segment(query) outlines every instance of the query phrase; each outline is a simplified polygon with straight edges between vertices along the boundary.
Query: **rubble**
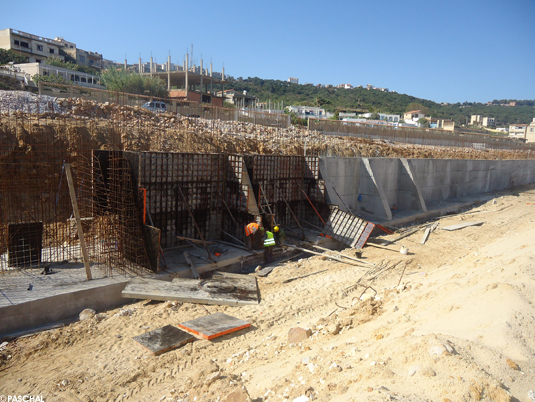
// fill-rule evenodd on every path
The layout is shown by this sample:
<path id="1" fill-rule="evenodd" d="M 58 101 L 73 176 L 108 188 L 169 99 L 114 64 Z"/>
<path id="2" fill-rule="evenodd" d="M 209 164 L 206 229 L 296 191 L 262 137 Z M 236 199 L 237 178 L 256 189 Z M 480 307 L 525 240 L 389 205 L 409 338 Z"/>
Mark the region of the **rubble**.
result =
<path id="1" fill-rule="evenodd" d="M 40 112 L 38 125 L 47 125 L 57 119 L 77 128 L 80 134 L 90 134 L 96 142 L 95 148 L 106 148 L 120 140 L 121 149 L 135 151 L 246 153 L 301 155 L 305 152 L 310 155 L 321 155 L 355 157 L 382 157 L 468 159 L 534 159 L 534 151 L 479 150 L 471 148 L 444 147 L 397 143 L 390 141 L 328 135 L 296 126 L 285 128 L 264 126 L 246 122 L 217 120 L 180 116 L 169 112 L 155 114 L 141 107 L 123 106 L 109 102 L 101 103 L 81 98 L 54 98 L 21 91 L 0 91 L 0 119 L 6 115 L 6 120 Z M 0 127 L 0 139 L 5 128 Z"/>

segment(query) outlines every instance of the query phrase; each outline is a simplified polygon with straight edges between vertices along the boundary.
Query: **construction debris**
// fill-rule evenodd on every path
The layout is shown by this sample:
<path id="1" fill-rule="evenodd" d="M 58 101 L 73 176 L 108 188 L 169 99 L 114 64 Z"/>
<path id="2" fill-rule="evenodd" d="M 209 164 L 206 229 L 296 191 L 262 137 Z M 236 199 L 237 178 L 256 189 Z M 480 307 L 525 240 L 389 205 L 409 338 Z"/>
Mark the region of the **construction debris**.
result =
<path id="1" fill-rule="evenodd" d="M 131 338 L 152 353 L 154 355 L 159 355 L 163 353 L 180 347 L 195 340 L 194 336 L 171 325 L 167 325 L 157 329 Z"/>
<path id="2" fill-rule="evenodd" d="M 472 222 L 465 222 L 457 224 L 444 227 L 440 228 L 443 230 L 452 231 L 460 229 L 471 226 L 479 226 L 485 223 L 484 221 L 476 221 Z"/>
<path id="3" fill-rule="evenodd" d="M 182 329 L 208 340 L 246 328 L 251 327 L 250 323 L 228 315 L 223 313 L 216 313 L 211 315 L 202 317 L 179 324 Z"/>
<path id="4" fill-rule="evenodd" d="M 212 279 L 201 280 L 197 279 L 175 278 L 172 282 L 168 282 L 160 280 L 140 278 L 136 278 L 130 281 L 122 292 L 122 297 L 128 298 L 158 300 L 165 301 L 177 301 L 194 303 L 239 306 L 240 305 L 254 305 L 259 303 L 258 287 L 254 276 L 226 273 L 214 274 Z"/>

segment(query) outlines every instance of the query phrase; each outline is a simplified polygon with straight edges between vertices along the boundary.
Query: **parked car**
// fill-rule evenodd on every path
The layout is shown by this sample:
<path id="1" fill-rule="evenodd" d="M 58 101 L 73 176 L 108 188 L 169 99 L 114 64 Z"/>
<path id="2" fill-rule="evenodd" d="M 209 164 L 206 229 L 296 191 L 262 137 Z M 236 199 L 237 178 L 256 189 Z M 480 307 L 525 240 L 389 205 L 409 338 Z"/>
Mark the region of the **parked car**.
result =
<path id="1" fill-rule="evenodd" d="M 161 112 L 165 112 L 167 110 L 165 102 L 156 101 L 152 101 L 144 104 L 142 107 L 153 112 L 157 112 L 157 113 Z"/>

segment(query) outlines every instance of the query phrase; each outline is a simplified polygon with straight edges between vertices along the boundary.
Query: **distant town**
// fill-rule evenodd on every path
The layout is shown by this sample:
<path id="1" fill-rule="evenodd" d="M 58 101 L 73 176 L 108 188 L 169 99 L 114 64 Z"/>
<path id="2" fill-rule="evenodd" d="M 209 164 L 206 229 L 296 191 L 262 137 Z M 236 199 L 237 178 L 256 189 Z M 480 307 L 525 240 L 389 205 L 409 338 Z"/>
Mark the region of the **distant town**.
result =
<path id="1" fill-rule="evenodd" d="M 0 51 L 4 51 L 0 67 L 0 77 L 10 77 L 19 81 L 26 90 L 42 91 L 43 83 L 57 84 L 62 83 L 100 90 L 110 89 L 103 78 L 105 72 L 109 70 L 123 70 L 129 73 L 160 79 L 166 90 L 165 98 L 177 101 L 205 103 L 217 107 L 231 107 L 250 110 L 260 110 L 272 113 L 291 114 L 297 121 L 305 119 L 334 119 L 358 125 L 426 128 L 455 132 L 460 128 L 505 136 L 524 142 L 535 142 L 535 118 L 529 123 L 497 124 L 496 116 L 472 114 L 456 119 L 432 115 L 431 109 L 418 103 L 411 103 L 403 114 L 381 110 L 364 110 L 367 108 L 339 108 L 331 110 L 318 99 L 318 105 L 302 104 L 286 104 L 282 101 L 262 100 L 250 91 L 228 87 L 238 83 L 231 77 L 225 75 L 225 68 L 215 72 L 212 63 L 204 64 L 202 58 L 198 66 L 194 61 L 192 44 L 191 53 L 186 55 L 181 65 L 172 63 L 169 55 L 166 63 L 155 63 L 152 56 L 148 62 L 139 58 L 134 64 L 125 59 L 122 64 L 106 59 L 100 52 L 84 50 L 62 37 L 47 38 L 9 28 L 0 31 Z M 307 83 L 299 84 L 299 77 L 289 77 L 286 83 L 330 90 L 364 90 L 381 93 L 398 94 L 394 90 L 369 84 L 356 86 L 346 83 L 336 85 Z M 518 102 L 487 102 L 486 106 L 516 107 Z M 449 106 L 443 102 L 440 106 Z"/>

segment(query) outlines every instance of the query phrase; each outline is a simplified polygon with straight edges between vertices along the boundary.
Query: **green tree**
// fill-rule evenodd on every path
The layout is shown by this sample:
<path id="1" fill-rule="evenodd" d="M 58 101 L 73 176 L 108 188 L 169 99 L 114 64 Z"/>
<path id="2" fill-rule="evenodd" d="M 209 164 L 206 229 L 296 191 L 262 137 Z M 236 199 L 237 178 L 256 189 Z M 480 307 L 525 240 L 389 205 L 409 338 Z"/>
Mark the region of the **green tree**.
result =
<path id="1" fill-rule="evenodd" d="M 428 127 L 429 123 L 428 120 L 422 117 L 422 118 L 419 119 L 418 122 L 422 127 Z"/>
<path id="2" fill-rule="evenodd" d="M 0 49 L 0 65 L 4 65 L 9 63 L 12 62 L 16 64 L 21 63 L 25 63 L 27 62 L 27 58 L 23 56 L 17 54 L 11 50 Z"/>
<path id="3" fill-rule="evenodd" d="M 97 75 L 98 73 L 96 69 L 89 67 L 77 64 L 74 62 L 69 61 L 65 61 L 59 58 L 55 57 L 49 57 L 43 62 L 49 65 L 72 70 L 77 71 L 83 72 L 88 74 Z"/>
<path id="4" fill-rule="evenodd" d="M 158 77 L 154 77 L 142 75 L 124 70 L 124 68 L 119 70 L 113 69 L 105 70 L 101 76 L 103 82 L 107 89 L 113 91 L 159 97 L 166 97 L 168 94 L 166 83 Z"/>
<path id="5" fill-rule="evenodd" d="M 405 112 L 420 110 L 424 115 L 428 115 L 429 113 L 429 107 L 427 107 L 420 103 L 416 102 L 411 102 L 406 108 Z"/>

